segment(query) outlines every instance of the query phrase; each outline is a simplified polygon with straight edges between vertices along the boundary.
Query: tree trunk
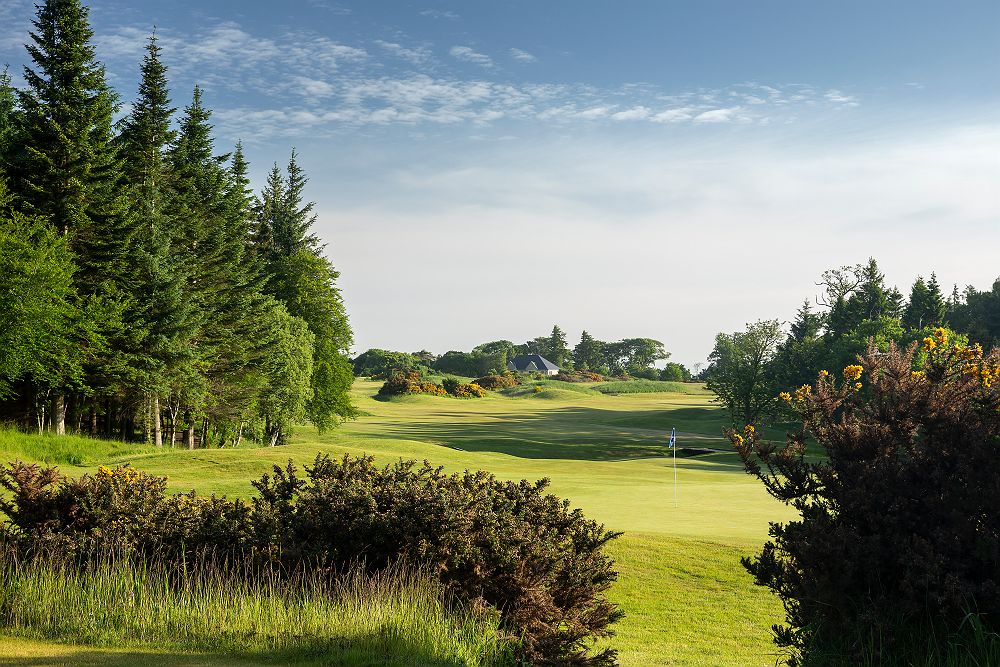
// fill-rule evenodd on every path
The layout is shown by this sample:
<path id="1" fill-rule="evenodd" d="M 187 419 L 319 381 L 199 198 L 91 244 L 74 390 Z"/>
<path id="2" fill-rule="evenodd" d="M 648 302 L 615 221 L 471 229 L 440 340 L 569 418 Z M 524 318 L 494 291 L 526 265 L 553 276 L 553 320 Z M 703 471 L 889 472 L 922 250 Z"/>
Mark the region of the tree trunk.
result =
<path id="1" fill-rule="evenodd" d="M 241 444 L 242 440 L 242 436 L 244 427 L 244 423 L 245 422 L 241 421 L 238 428 L 237 435 L 234 446 L 235 448 L 239 448 Z"/>
<path id="2" fill-rule="evenodd" d="M 96 437 L 98 434 L 98 402 L 95 397 L 91 402 L 90 427 L 90 433 L 91 437 Z"/>
<path id="3" fill-rule="evenodd" d="M 208 436 L 209 425 L 209 421 L 207 417 L 203 418 L 201 431 L 200 444 L 203 449 L 209 447 Z"/>
<path id="4" fill-rule="evenodd" d="M 66 415 L 66 402 L 64 394 L 58 393 L 53 400 L 53 404 L 52 419 L 55 433 L 59 436 L 65 435 L 66 431 L 65 427 Z"/>
<path id="5" fill-rule="evenodd" d="M 185 431 L 185 440 L 188 450 L 195 450 L 195 430 L 193 422 L 193 418 L 191 414 L 187 412 L 186 417 L 186 421 L 187 425 Z"/>
<path id="6" fill-rule="evenodd" d="M 152 406 L 153 433 L 154 445 L 159 448 L 163 448 L 162 429 L 160 403 L 160 399 L 158 395 L 153 397 Z"/>

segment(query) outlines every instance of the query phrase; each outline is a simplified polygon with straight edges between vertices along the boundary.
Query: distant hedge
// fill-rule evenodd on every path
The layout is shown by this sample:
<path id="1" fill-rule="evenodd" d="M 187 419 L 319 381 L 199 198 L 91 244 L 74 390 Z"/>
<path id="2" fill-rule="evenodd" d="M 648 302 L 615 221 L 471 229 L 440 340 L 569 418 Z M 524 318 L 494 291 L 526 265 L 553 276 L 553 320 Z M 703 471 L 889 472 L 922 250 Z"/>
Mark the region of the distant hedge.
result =
<path id="1" fill-rule="evenodd" d="M 291 462 L 252 483 L 258 493 L 250 500 L 165 494 L 166 480 L 123 466 L 72 479 L 61 477 L 56 469 L 18 462 L 0 469 L 0 510 L 7 519 L 0 536 L 18 545 L 25 554 L 52 549 L 77 555 L 81 561 L 98 549 L 114 548 L 180 563 L 205 556 L 253 560 L 263 572 L 293 573 L 305 568 L 336 572 L 362 564 L 368 571 L 378 571 L 403 559 L 435 571 L 450 592 L 474 610 L 499 614 L 505 631 L 520 642 L 523 660 L 538 665 L 614 665 L 615 650 L 593 651 L 592 640 L 608 636 L 622 612 L 604 596 L 618 576 L 603 547 L 618 536 L 571 508 L 568 502 L 546 492 L 549 481 L 502 481 L 485 472 L 444 473 L 442 469 L 409 461 L 378 468 L 371 457 L 334 459 L 320 454 L 302 475 Z"/>

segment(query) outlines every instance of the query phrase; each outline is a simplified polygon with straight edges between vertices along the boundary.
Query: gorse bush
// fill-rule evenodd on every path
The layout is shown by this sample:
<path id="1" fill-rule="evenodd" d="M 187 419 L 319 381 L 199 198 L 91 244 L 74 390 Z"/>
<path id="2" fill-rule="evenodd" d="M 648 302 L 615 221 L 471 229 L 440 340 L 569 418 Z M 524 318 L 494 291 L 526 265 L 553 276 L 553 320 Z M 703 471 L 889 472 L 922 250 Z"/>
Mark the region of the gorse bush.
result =
<path id="1" fill-rule="evenodd" d="M 476 379 L 473 383 L 484 389 L 495 391 L 520 385 L 521 381 L 516 374 L 509 371 L 502 374 L 487 375 Z"/>
<path id="2" fill-rule="evenodd" d="M 444 386 L 425 380 L 418 370 L 394 370 L 379 390 L 378 394 L 384 396 L 415 394 L 422 394 L 443 396 L 448 394 Z"/>
<path id="3" fill-rule="evenodd" d="M 320 455 L 302 474 L 290 463 L 253 483 L 258 493 L 248 502 L 190 494 L 165 495 L 165 480 L 125 467 L 103 469 L 75 480 L 60 477 L 56 470 L 16 462 L 0 471 L 0 485 L 7 493 L 0 509 L 7 517 L 6 539 L 27 554 L 56 548 L 83 563 L 106 547 L 191 565 L 210 559 L 249 563 L 246 576 L 295 575 L 306 571 L 341 572 L 360 565 L 375 574 L 402 560 L 435 573 L 450 595 L 476 613 L 498 614 L 504 633 L 519 644 L 521 657 L 535 664 L 613 665 L 614 650 L 592 651 L 591 640 L 611 635 L 610 626 L 623 615 L 604 595 L 618 576 L 603 547 L 617 535 L 571 508 L 568 502 L 546 492 L 548 482 L 506 482 L 484 472 L 447 473 L 426 463 L 402 462 L 379 468 L 370 457 L 335 460 Z"/>
<path id="4" fill-rule="evenodd" d="M 785 601 L 786 625 L 775 627 L 777 644 L 793 649 L 792 664 L 824 664 L 818 656 L 832 652 L 847 662 L 874 655 L 874 663 L 926 638 L 922 629 L 931 626 L 956 632 L 972 610 L 991 633 L 1000 625 L 1000 350 L 984 356 L 981 347 L 950 343 L 947 331 L 940 329 L 922 342 L 923 367 L 914 371 L 915 344 L 903 351 L 892 345 L 882 354 L 871 344 L 867 353 L 836 376 L 822 370 L 816 383 L 780 395 L 802 419 L 802 427 L 781 446 L 764 440 L 752 424 L 730 436 L 748 471 L 760 479 L 771 494 L 801 512 L 802 520 L 770 525 L 771 539 L 757 556 L 743 562 L 758 584 L 769 587 Z M 823 450 L 823 458 L 807 457 L 807 442 L 814 442 Z"/>

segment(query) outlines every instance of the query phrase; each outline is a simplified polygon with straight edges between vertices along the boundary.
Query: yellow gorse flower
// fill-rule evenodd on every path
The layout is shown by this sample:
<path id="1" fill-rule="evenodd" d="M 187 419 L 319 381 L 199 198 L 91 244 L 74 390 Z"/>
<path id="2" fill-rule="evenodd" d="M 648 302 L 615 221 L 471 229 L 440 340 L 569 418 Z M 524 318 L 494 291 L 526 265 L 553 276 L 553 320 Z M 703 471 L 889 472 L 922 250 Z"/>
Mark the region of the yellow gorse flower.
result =
<path id="1" fill-rule="evenodd" d="M 819 373 L 819 377 L 821 378 L 825 378 L 829 376 L 829 372 L 826 370 L 820 370 Z"/>
<path id="2" fill-rule="evenodd" d="M 731 437 L 732 442 L 738 447 L 744 444 L 744 438 L 740 435 L 734 433 Z"/>
<path id="3" fill-rule="evenodd" d="M 849 365 L 843 369 L 843 376 L 845 380 L 851 381 L 855 381 L 859 380 L 864 370 L 861 365 Z"/>
<path id="4" fill-rule="evenodd" d="M 935 341 L 938 345 L 943 346 L 947 345 L 948 339 L 948 335 L 946 330 L 942 327 L 938 327 L 934 332 L 933 336 Z"/>
<path id="5" fill-rule="evenodd" d="M 937 347 L 937 343 L 933 338 L 929 337 L 925 337 L 923 340 L 923 347 L 924 351 L 931 351 Z"/>
<path id="6" fill-rule="evenodd" d="M 744 434 L 749 438 L 753 436 L 755 432 L 755 428 L 752 424 L 747 424 L 744 428 Z"/>
<path id="7" fill-rule="evenodd" d="M 788 402 L 790 402 L 792 398 L 791 394 L 788 392 L 784 392 L 784 391 L 779 393 L 779 399 Z"/>

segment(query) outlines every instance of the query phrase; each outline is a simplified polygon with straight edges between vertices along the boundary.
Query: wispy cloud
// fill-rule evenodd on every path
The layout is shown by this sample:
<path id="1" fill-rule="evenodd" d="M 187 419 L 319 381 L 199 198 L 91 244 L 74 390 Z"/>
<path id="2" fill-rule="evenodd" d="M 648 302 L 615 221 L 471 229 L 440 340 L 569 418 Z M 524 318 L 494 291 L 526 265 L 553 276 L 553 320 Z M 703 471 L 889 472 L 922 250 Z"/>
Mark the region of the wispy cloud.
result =
<path id="1" fill-rule="evenodd" d="M 515 60 L 522 63 L 532 63 L 537 61 L 537 57 L 528 52 L 518 48 L 510 48 L 510 56 Z"/>
<path id="2" fill-rule="evenodd" d="M 405 47 L 397 43 L 380 40 L 373 42 L 387 53 L 395 57 L 406 60 L 415 65 L 422 65 L 432 61 L 432 54 L 430 49 L 425 46 L 420 46 L 412 48 Z"/>
<path id="3" fill-rule="evenodd" d="M 329 11 L 337 15 L 349 15 L 353 12 L 351 9 L 340 4 L 329 0 L 307 0 L 307 4 L 319 8 Z"/>
<path id="4" fill-rule="evenodd" d="M 704 111 L 694 116 L 693 122 L 698 123 L 722 123 L 745 122 L 752 122 L 752 118 L 744 113 L 742 107 L 733 107 L 729 108 L 721 108 Z"/>
<path id="5" fill-rule="evenodd" d="M 647 123 L 664 126 L 689 124 L 696 126 L 790 122 L 809 110 L 852 108 L 860 104 L 859 95 L 839 89 L 821 89 L 805 84 L 766 84 L 747 81 L 723 88 L 668 91 L 649 83 L 627 83 L 612 89 L 583 84 L 544 84 L 510 81 L 490 56 L 464 44 L 451 47 L 447 53 L 456 61 L 484 68 L 481 74 L 471 76 L 435 60 L 431 45 L 378 39 L 366 44 L 346 44 L 315 33 L 300 31 L 263 36 L 232 22 L 205 25 L 191 35 L 163 29 L 157 31 L 173 82 L 199 82 L 208 88 L 229 91 L 224 106 L 215 105 L 218 125 L 230 137 L 265 139 L 280 136 L 317 136 L 363 125 L 453 125 L 463 123 L 480 126 L 506 122 L 562 124 L 577 123 Z M 147 29 L 127 26 L 98 32 L 98 53 L 113 74 L 125 72 L 134 80 L 148 33 Z M 525 63 L 534 55 L 513 48 L 509 56 Z M 128 99 L 130 84 L 120 86 Z"/>
<path id="6" fill-rule="evenodd" d="M 851 107 L 855 107 L 859 105 L 859 101 L 857 97 L 852 95 L 847 95 L 838 90 L 833 89 L 828 91 L 824 94 L 825 99 L 835 104 Z"/>
<path id="7" fill-rule="evenodd" d="M 458 60 L 473 63 L 488 69 L 493 68 L 494 64 L 493 60 L 487 55 L 480 53 L 469 47 L 465 46 L 453 46 L 449 52 L 452 57 Z"/>
<path id="8" fill-rule="evenodd" d="M 449 10 L 444 11 L 433 9 L 428 9 L 419 11 L 420 15 L 436 19 L 455 20 L 459 19 L 461 17 L 456 13 Z"/>

